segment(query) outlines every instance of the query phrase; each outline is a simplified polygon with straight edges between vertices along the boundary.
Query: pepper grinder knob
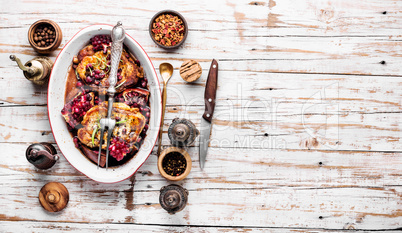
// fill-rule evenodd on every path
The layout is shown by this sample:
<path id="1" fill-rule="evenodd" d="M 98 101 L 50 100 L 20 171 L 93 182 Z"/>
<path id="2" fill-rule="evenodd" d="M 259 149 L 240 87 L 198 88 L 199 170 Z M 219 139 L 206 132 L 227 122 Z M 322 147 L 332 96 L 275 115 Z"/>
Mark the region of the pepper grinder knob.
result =
<path id="1" fill-rule="evenodd" d="M 187 203 L 188 199 L 188 191 L 182 187 L 178 185 L 174 184 L 170 184 L 172 185 L 165 186 L 161 188 L 160 193 L 159 201 L 162 208 L 166 210 L 168 213 L 173 214 L 182 210 L 183 210 Z"/>
<path id="2" fill-rule="evenodd" d="M 59 158 L 59 157 L 56 150 L 51 144 L 47 143 L 34 143 L 27 148 L 26 152 L 26 156 L 27 160 L 37 168 L 45 170 L 51 168 L 56 162 Z"/>
<path id="3" fill-rule="evenodd" d="M 195 125 L 190 120 L 184 119 L 175 118 L 169 127 L 168 132 L 168 136 L 173 146 L 189 146 L 194 142 L 196 138 L 199 134 L 199 132 Z"/>
<path id="4" fill-rule="evenodd" d="M 23 71 L 24 76 L 29 80 L 38 85 L 43 85 L 47 83 L 50 75 L 53 64 L 53 62 L 47 57 L 36 57 L 33 59 L 25 63 L 25 65 L 22 64 L 21 60 L 14 55 L 10 55 L 10 59 L 18 64 L 19 68 Z"/>
<path id="5" fill-rule="evenodd" d="M 56 182 L 50 182 L 48 183 L 42 187 L 39 193 L 39 199 L 40 203 L 44 209 L 50 212 L 56 212 L 60 211 L 66 207 L 68 203 L 69 199 L 69 193 L 67 189 L 63 184 Z"/>
<path id="6" fill-rule="evenodd" d="M 188 139 L 188 138 L 190 135 L 190 130 L 188 126 L 184 124 L 178 124 L 173 127 L 173 135 L 172 135 L 175 140 L 183 142 Z"/>

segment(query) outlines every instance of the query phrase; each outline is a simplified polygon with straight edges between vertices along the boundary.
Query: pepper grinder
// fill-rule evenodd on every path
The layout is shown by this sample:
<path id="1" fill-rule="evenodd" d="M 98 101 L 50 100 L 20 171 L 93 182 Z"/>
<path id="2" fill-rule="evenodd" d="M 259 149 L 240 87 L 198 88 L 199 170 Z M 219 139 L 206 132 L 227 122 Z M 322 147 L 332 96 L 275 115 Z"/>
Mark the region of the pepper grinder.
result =
<path id="1" fill-rule="evenodd" d="M 190 120 L 184 119 L 175 118 L 169 127 L 168 132 L 168 136 L 173 146 L 177 146 L 184 147 L 189 146 L 194 142 L 196 138 L 199 134 L 199 131 L 194 124 Z"/>
<path id="2" fill-rule="evenodd" d="M 29 80 L 38 85 L 43 85 L 47 83 L 48 82 L 51 71 L 53 64 L 52 60 L 51 60 L 47 57 L 39 56 L 41 57 L 36 57 L 31 60 L 30 60 L 23 65 L 22 64 L 19 58 L 18 58 L 14 55 L 10 55 L 10 59 L 18 64 L 19 68 L 24 71 L 23 72 L 24 76 Z"/>
<path id="3" fill-rule="evenodd" d="M 51 144 L 47 143 L 34 143 L 27 148 L 26 152 L 26 156 L 27 160 L 37 168 L 45 170 L 51 168 L 56 162 L 59 158 L 59 157 L 56 150 Z"/>
<path id="4" fill-rule="evenodd" d="M 184 188 L 180 186 L 175 184 L 170 184 L 172 185 L 165 186 L 161 188 L 160 193 L 159 201 L 162 208 L 166 210 L 169 214 L 174 214 L 184 209 L 187 203 L 188 197 L 188 191 Z"/>

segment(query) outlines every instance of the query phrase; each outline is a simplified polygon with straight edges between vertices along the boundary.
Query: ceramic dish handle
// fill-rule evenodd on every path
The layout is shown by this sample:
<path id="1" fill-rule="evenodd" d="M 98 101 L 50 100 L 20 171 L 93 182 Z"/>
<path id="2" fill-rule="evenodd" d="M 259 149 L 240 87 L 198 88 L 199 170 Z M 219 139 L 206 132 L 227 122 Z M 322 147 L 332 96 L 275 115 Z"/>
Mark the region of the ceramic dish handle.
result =
<path id="1" fill-rule="evenodd" d="M 121 22 L 119 21 L 117 24 L 112 30 L 111 39 L 112 37 L 111 58 L 111 68 L 109 78 L 109 84 L 108 93 L 116 93 L 115 86 L 117 82 L 117 74 L 118 66 L 120 61 L 123 48 L 123 43 L 125 36 L 125 31 L 123 27 Z"/>

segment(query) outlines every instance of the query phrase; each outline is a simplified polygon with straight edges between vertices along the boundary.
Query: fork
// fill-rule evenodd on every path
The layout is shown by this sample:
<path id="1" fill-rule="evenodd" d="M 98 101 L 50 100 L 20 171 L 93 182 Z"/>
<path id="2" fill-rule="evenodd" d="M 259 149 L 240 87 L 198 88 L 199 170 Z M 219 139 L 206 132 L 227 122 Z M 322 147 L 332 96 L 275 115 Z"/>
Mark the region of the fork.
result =
<path id="1" fill-rule="evenodd" d="M 125 36 L 125 31 L 120 20 L 116 23 L 118 24 L 113 27 L 111 34 L 112 41 L 111 52 L 111 66 L 110 73 L 108 78 L 109 84 L 109 88 L 107 89 L 108 99 L 108 105 L 107 118 L 100 119 L 100 141 L 97 167 L 99 168 L 102 146 L 104 139 L 104 135 L 105 131 L 107 132 L 106 153 L 106 163 L 105 167 L 108 168 L 109 147 L 114 128 L 116 124 L 116 120 L 111 118 L 112 114 L 113 104 L 114 100 L 114 96 L 116 92 L 115 86 L 117 81 L 117 73 L 118 65 L 120 61 L 123 47 L 123 43 Z"/>

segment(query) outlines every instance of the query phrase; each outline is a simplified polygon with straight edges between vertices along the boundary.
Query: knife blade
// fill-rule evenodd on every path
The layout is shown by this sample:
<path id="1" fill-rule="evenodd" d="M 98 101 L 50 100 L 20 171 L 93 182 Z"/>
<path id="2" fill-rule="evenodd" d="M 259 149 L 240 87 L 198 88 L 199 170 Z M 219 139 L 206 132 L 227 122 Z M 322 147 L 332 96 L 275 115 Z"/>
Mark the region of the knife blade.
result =
<path id="1" fill-rule="evenodd" d="M 216 99 L 216 93 L 218 77 L 218 62 L 213 58 L 210 68 L 207 80 L 206 85 L 204 96 L 205 109 L 201 119 L 200 141 L 199 154 L 200 168 L 203 169 L 205 164 L 209 143 L 212 123 L 212 119 L 214 111 Z"/>

